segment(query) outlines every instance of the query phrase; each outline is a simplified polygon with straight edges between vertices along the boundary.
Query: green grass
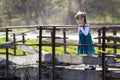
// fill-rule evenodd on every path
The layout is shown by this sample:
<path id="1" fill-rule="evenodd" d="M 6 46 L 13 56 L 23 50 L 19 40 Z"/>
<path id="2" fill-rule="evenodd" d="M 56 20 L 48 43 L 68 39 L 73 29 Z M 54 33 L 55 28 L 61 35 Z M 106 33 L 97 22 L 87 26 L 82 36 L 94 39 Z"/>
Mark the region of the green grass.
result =
<path id="1" fill-rule="evenodd" d="M 66 53 L 69 54 L 73 55 L 77 55 L 77 51 L 78 47 L 76 46 L 67 46 L 66 52 L 67 51 Z M 64 54 L 64 47 L 59 46 L 61 47 L 56 47 L 55 50 L 56 54 Z M 52 47 L 50 46 L 42 46 L 42 50 L 49 53 L 52 53 Z M 26 44 L 38 44 L 39 40 L 38 42 L 38 39 L 35 39 L 33 40 L 27 39 L 26 42 Z M 23 51 L 17 49 L 16 51 L 17 55 L 23 55 Z M 115 51 L 111 48 L 106 48 L 106 52 L 114 53 L 113 52 Z M 6 50 L 4 49 L 0 49 L 0 53 L 2 53 L 0 55 L 5 55 Z M 9 52 L 12 56 L 14 53 L 13 47 L 9 49 Z M 99 49 L 97 47 L 93 47 L 95 48 L 95 53 L 97 56 Z M 43 40 L 42 43 L 50 43 L 50 42 L 49 38 L 48 40 Z M 3 37 L 4 38 L 0 38 L 0 42 L 3 43 L 5 42 L 5 38 Z M 40 47 L 36 46 L 30 46 L 36 49 L 37 49 Z M 120 52 L 120 49 L 117 49 L 117 52 Z M 118 62 L 120 62 L 120 59 L 117 59 Z M 12 39 L 9 39 L 9 41 L 12 41 Z M 28 55 L 29 55 L 29 53 L 25 53 Z M 112 43 L 114 42 L 109 42 Z M 74 42 L 73 40 L 72 42 Z M 118 44 L 120 44 L 119 42 Z M 19 43 L 20 45 L 20 42 Z"/>
<path id="2" fill-rule="evenodd" d="M 67 46 L 67 49 L 66 50 L 68 54 L 71 54 L 76 55 L 77 53 L 77 46 Z M 25 43 L 28 44 L 38 44 L 39 40 L 38 42 L 38 39 L 35 39 L 33 40 L 27 39 Z M 52 47 L 48 46 L 44 46 L 43 45 L 42 50 L 49 53 L 52 53 Z M 64 52 L 64 48 L 62 47 L 56 47 L 55 50 L 56 50 L 56 54 L 63 54 Z M 106 48 L 106 52 L 111 52 L 112 54 L 114 50 L 110 48 Z M 23 52 L 19 50 L 17 50 L 17 55 L 19 55 L 23 54 Z M 49 38 L 48 40 L 43 40 L 42 43 L 50 43 L 50 42 Z M 5 42 L 5 38 L 3 37 L 4 38 L 0 38 L 0 42 L 3 43 Z M 99 51 L 97 47 L 95 47 L 95 53 L 98 54 L 98 50 Z M 13 53 L 13 49 L 9 49 L 9 51 L 12 55 Z M 5 52 L 5 49 L 0 49 L 0 52 Z M 34 48 L 38 49 L 38 46 L 31 46 Z M 8 39 L 11 41 L 12 41 L 12 39 Z M 117 51 L 119 52 L 120 50 L 118 49 Z M 73 40 L 72 42 L 74 42 Z M 20 42 L 19 43 L 20 45 Z"/>

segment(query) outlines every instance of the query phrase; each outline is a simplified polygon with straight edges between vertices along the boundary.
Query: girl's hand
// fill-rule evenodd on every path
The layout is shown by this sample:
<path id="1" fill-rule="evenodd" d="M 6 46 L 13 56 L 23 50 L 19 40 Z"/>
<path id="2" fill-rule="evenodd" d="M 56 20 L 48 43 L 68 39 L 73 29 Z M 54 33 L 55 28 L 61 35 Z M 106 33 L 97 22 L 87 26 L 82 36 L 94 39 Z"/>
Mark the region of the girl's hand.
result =
<path id="1" fill-rule="evenodd" d="M 79 24 L 78 27 L 82 27 L 83 25 L 84 24 Z"/>

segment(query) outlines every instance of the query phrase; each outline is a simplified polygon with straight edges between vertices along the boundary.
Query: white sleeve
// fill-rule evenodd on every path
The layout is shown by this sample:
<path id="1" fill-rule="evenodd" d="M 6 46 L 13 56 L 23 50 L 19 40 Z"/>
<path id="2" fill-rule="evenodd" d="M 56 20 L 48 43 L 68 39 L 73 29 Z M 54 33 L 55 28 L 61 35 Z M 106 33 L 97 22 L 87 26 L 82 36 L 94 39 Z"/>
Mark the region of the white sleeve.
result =
<path id="1" fill-rule="evenodd" d="M 79 32 L 81 28 L 79 26 L 78 28 L 78 35 L 79 33 Z"/>
<path id="2" fill-rule="evenodd" d="M 82 26 L 81 30 L 85 36 L 87 36 L 89 32 L 89 27 L 85 27 L 85 28 L 84 30 Z"/>

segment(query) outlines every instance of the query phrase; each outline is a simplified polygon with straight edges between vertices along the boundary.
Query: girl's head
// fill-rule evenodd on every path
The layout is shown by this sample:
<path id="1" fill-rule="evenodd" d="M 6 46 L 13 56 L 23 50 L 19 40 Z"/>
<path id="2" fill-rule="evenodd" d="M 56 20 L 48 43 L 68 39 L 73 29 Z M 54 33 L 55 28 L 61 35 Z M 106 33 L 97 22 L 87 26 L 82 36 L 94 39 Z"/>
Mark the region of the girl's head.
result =
<path id="1" fill-rule="evenodd" d="M 78 11 L 75 16 L 75 18 L 78 24 L 86 24 L 87 23 L 86 18 L 86 14 L 87 13 Z"/>

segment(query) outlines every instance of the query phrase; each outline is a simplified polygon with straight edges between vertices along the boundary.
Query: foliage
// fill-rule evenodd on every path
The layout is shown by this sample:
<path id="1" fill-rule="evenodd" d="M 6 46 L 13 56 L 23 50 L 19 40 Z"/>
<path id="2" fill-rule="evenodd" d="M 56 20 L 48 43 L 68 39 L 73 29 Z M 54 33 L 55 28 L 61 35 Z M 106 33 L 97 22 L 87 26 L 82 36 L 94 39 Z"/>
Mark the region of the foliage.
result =
<path id="1" fill-rule="evenodd" d="M 57 24 L 76 24 L 74 17 L 75 13 L 79 10 L 84 11 L 86 11 L 88 15 L 88 22 L 113 22 L 111 23 L 119 22 L 120 20 L 120 4 L 119 6 L 120 0 L 85 0 L 0 0 L 0 26 L 5 27 L 3 26 L 16 25 L 30 25 L 39 24 L 43 24 L 47 25 L 48 24 L 52 25 Z"/>

